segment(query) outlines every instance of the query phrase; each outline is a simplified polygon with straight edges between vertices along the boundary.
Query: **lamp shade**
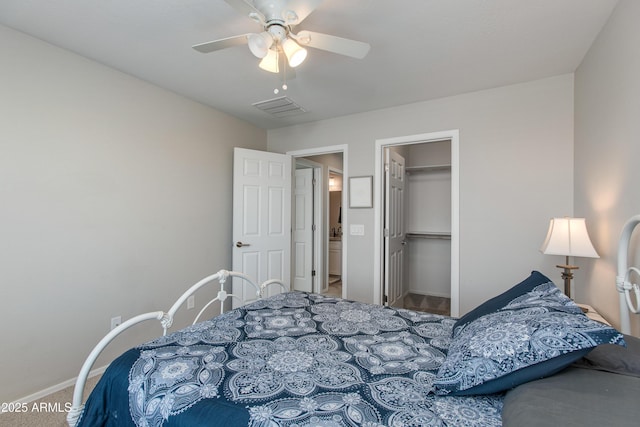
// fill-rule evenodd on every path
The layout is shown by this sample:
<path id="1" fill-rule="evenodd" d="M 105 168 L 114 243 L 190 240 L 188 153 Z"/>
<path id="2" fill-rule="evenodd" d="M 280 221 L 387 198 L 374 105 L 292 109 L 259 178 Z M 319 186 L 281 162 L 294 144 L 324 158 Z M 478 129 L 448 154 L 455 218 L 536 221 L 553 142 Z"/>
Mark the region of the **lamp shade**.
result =
<path id="1" fill-rule="evenodd" d="M 257 34 L 250 34 L 248 37 L 248 44 L 249 48 L 253 55 L 259 58 L 264 58 L 268 54 L 269 50 L 273 44 L 273 38 L 271 34 L 265 31 Z"/>
<path id="2" fill-rule="evenodd" d="M 600 258 L 590 240 L 586 227 L 586 223 L 584 218 L 575 218 L 566 217 L 562 218 L 551 218 L 546 238 L 540 249 L 541 252 L 548 255 L 556 255 Z"/>
<path id="3" fill-rule="evenodd" d="M 282 43 L 282 47 L 288 60 L 290 67 L 294 68 L 301 64 L 305 59 L 307 55 L 307 50 L 298 45 L 296 42 L 291 39 L 287 38 Z"/>
<path id="4" fill-rule="evenodd" d="M 276 50 L 270 49 L 265 57 L 260 61 L 259 66 L 262 69 L 274 73 L 279 73 L 279 56 Z"/>

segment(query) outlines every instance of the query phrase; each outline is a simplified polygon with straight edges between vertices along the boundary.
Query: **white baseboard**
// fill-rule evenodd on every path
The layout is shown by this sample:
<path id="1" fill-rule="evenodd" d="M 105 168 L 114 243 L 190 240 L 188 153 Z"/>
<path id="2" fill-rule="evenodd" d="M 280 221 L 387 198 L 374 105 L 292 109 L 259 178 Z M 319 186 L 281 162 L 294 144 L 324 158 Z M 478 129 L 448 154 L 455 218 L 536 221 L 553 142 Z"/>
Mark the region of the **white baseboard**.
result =
<path id="1" fill-rule="evenodd" d="M 58 384 L 39 391 L 30 395 L 24 397 L 16 400 L 16 401 L 12 403 L 30 403 L 45 397 L 51 394 L 62 390 L 70 386 L 74 386 L 78 378 L 76 377 Z M 108 366 L 109 365 L 105 365 L 105 366 L 97 368 L 89 372 L 88 379 L 98 375 L 102 375 Z"/>

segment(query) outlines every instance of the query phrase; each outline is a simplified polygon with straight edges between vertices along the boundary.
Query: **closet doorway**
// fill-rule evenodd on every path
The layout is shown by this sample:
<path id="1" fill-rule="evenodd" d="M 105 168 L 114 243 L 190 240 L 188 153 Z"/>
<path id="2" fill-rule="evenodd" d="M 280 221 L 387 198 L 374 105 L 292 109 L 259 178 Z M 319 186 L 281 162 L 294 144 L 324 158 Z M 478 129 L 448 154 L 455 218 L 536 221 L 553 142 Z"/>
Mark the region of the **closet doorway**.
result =
<path id="1" fill-rule="evenodd" d="M 375 283 L 379 293 L 381 303 L 392 306 L 447 315 L 457 316 L 459 311 L 459 284 L 458 139 L 457 130 L 434 134 L 427 134 L 376 141 L 376 192 L 379 204 L 376 208 L 376 253 L 380 254 Z"/>
<path id="2" fill-rule="evenodd" d="M 332 296 L 342 296 L 342 247 L 343 235 L 342 218 L 343 180 L 342 167 L 339 169 L 329 166 L 328 195 L 329 193 L 328 206 L 328 222 L 329 232 L 328 255 L 328 286 L 326 293 Z"/>

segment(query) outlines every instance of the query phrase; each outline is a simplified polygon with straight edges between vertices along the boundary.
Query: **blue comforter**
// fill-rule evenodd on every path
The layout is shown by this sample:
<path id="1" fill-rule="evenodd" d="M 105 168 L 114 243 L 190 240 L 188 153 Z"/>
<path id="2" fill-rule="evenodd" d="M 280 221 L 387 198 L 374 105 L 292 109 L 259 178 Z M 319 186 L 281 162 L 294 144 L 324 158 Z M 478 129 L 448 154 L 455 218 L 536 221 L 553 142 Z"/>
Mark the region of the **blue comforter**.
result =
<path id="1" fill-rule="evenodd" d="M 111 364 L 90 396 L 80 421 L 79 426 L 226 426 L 500 426 L 503 395 L 449 397 L 433 395 L 432 384 L 449 346 L 454 319 L 444 316 L 390 308 L 299 292 L 291 292 L 261 300 L 129 350 Z"/>

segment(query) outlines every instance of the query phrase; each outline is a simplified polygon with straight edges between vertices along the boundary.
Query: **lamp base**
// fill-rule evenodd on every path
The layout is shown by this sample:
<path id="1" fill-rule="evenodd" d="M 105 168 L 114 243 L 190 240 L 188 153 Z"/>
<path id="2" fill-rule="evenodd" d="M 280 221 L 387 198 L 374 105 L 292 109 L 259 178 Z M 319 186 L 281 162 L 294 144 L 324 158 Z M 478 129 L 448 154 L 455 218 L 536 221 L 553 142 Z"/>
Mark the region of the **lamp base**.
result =
<path id="1" fill-rule="evenodd" d="M 573 279 L 573 275 L 572 270 L 578 269 L 580 267 L 573 265 L 569 265 L 568 263 L 564 265 L 556 265 L 556 267 L 563 269 L 562 276 L 561 276 L 564 281 L 564 291 L 567 297 L 571 298 L 571 280 Z"/>

